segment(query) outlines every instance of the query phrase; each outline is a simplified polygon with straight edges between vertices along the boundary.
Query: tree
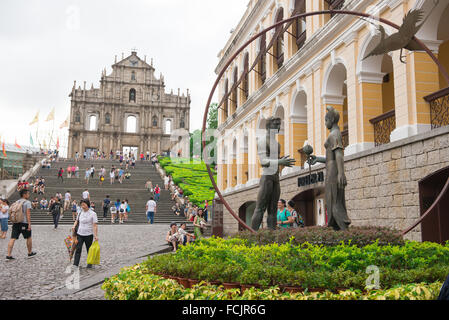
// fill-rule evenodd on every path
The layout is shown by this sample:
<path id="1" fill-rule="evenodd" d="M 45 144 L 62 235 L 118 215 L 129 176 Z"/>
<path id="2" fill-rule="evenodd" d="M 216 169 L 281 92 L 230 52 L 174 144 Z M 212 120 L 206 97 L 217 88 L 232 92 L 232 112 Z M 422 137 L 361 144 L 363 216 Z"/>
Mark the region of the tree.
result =
<path id="1" fill-rule="evenodd" d="M 210 105 L 207 123 L 207 128 L 212 129 L 217 129 L 218 127 L 218 105 L 217 103 L 213 103 Z"/>

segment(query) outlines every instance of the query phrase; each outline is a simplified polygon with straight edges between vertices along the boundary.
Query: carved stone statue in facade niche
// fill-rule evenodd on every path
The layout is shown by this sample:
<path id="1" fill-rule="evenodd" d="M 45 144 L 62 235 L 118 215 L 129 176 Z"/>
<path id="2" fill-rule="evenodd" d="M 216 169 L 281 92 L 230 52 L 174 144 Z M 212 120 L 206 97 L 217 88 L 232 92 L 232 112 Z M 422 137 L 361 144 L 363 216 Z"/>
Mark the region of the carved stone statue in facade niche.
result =
<path id="1" fill-rule="evenodd" d="M 328 105 L 325 120 L 325 125 L 331 131 L 324 145 L 326 150 L 326 158 L 311 155 L 309 162 L 312 165 L 318 162 L 326 164 L 325 193 L 326 206 L 328 217 L 328 226 L 336 230 L 346 230 L 351 222 L 347 214 L 345 199 L 345 189 L 347 182 L 344 171 L 344 150 L 341 133 L 338 124 L 340 116 L 337 110 Z"/>
<path id="2" fill-rule="evenodd" d="M 281 126 L 281 118 L 271 117 L 267 119 L 266 128 L 266 135 L 261 137 L 257 141 L 257 147 L 260 163 L 263 169 L 263 173 L 259 183 L 259 190 L 257 198 L 256 206 L 252 220 L 252 229 L 258 230 L 262 222 L 265 211 L 267 209 L 267 220 L 268 228 L 275 230 L 277 225 L 277 204 L 279 200 L 280 194 L 279 166 L 284 166 L 291 167 L 295 162 L 295 160 L 286 156 L 280 158 L 280 146 L 276 139 L 276 134 L 279 133 Z"/>

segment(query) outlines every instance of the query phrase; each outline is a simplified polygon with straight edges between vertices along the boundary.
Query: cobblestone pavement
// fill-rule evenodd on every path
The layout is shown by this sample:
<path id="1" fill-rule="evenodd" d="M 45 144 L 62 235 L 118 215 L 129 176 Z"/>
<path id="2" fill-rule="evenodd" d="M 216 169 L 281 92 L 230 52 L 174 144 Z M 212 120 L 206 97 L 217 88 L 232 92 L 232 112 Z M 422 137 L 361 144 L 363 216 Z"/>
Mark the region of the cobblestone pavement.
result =
<path id="1" fill-rule="evenodd" d="M 71 266 L 64 240 L 69 233 L 70 226 L 60 226 L 57 231 L 53 231 L 53 226 L 33 226 L 32 232 L 33 236 L 33 250 L 38 254 L 31 258 L 27 257 L 26 241 L 21 236 L 15 243 L 12 255 L 17 259 L 9 262 L 5 259 L 11 231 L 10 226 L 6 239 L 0 239 L 0 299 L 39 299 L 44 296 L 59 288 L 65 288 L 66 279 L 71 276 L 70 270 L 67 274 L 67 267 Z M 85 269 L 87 254 L 84 246 L 81 258 L 80 267 L 80 282 L 117 266 L 123 267 L 129 265 L 130 259 L 146 255 L 154 248 L 164 244 L 165 234 L 169 227 L 165 225 L 124 225 L 106 226 L 100 225 L 98 233 L 101 256 L 101 262 L 99 266 L 95 266 L 91 269 Z M 82 292 L 69 296 L 59 297 L 59 299 L 104 299 L 103 292 L 98 285 Z"/>

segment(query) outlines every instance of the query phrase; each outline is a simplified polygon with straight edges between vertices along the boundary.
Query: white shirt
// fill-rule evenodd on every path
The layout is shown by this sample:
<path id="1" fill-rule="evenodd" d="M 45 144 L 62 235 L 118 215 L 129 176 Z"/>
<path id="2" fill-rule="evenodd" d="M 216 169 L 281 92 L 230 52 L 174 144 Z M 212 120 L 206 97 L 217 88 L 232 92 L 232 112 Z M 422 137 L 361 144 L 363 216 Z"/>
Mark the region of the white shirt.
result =
<path id="1" fill-rule="evenodd" d="M 85 191 L 82 193 L 83 199 L 88 199 L 89 197 L 89 192 L 87 191 Z"/>
<path id="2" fill-rule="evenodd" d="M 167 176 L 164 178 L 165 184 L 168 184 L 169 182 L 169 177 Z"/>
<path id="3" fill-rule="evenodd" d="M 93 224 L 97 224 L 98 222 L 97 215 L 93 210 L 89 209 L 88 211 L 83 211 L 82 209 L 77 218 L 78 220 L 79 218 L 79 226 L 78 231 L 77 233 L 82 236 L 88 236 L 93 234 Z"/>
<path id="4" fill-rule="evenodd" d="M 113 171 L 111 172 L 110 172 L 109 176 L 110 174 L 110 178 L 114 178 L 115 176 L 115 172 Z"/>
<path id="5" fill-rule="evenodd" d="M 123 202 L 120 206 L 120 210 L 124 213 L 126 212 L 126 207 L 128 206 L 124 203 Z"/>
<path id="6" fill-rule="evenodd" d="M 147 212 L 154 212 L 156 208 L 157 205 L 155 201 L 153 200 L 149 200 L 147 203 L 147 208 L 148 206 Z"/>
<path id="7" fill-rule="evenodd" d="M 71 197 L 71 194 L 70 193 L 66 193 L 65 196 L 65 201 L 70 201 Z"/>

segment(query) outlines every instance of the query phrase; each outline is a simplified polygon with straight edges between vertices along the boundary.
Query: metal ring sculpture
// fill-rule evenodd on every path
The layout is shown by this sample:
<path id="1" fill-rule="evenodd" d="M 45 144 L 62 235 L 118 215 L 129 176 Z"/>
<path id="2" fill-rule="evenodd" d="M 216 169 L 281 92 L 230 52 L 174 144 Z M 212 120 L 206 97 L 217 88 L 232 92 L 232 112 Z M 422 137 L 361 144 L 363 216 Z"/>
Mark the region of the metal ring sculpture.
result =
<path id="1" fill-rule="evenodd" d="M 203 150 L 206 150 L 206 138 L 205 134 L 208 114 L 211 102 L 216 89 L 222 76 L 232 62 L 247 46 L 259 37 L 271 30 L 277 27 L 296 19 L 309 16 L 329 14 L 342 14 L 362 17 L 378 21 L 399 30 L 400 28 L 397 24 L 385 19 L 375 17 L 369 14 L 354 11 L 340 10 L 325 10 L 321 11 L 311 12 L 299 14 L 278 22 L 275 24 L 261 31 L 252 37 L 239 48 L 224 66 L 218 76 L 213 86 L 208 99 L 203 119 L 202 134 L 202 142 Z M 256 232 L 244 222 L 232 209 L 222 195 L 215 181 L 209 164 L 206 163 L 208 173 L 214 188 L 220 200 L 235 219 L 239 222 L 241 226 L 254 233 Z M 449 86 L 449 75 L 437 58 L 424 43 L 415 37 L 412 37 L 432 59 L 436 64 Z M 415 226 L 423 220 L 421 219 L 413 226 Z M 404 235 L 407 232 L 403 232 Z"/>

